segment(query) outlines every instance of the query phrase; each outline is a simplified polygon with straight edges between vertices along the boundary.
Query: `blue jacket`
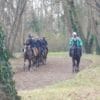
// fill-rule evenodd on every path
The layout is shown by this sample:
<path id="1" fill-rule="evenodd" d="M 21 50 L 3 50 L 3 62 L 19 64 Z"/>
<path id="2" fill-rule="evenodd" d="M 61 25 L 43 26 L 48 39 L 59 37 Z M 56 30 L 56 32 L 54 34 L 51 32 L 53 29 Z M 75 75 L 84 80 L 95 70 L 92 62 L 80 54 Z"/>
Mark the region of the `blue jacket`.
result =
<path id="1" fill-rule="evenodd" d="M 42 41 L 41 39 L 42 47 L 46 48 L 48 44 L 46 40 L 43 39 Z"/>
<path id="2" fill-rule="evenodd" d="M 83 46 L 83 42 L 82 42 L 81 38 L 77 37 L 78 38 L 73 38 L 73 36 L 70 40 L 69 45 L 71 47 L 75 45 L 75 46 L 82 47 Z"/>
<path id="3" fill-rule="evenodd" d="M 32 46 L 33 48 L 36 47 L 36 42 L 33 38 L 32 42 Z"/>
<path id="4" fill-rule="evenodd" d="M 39 40 L 36 41 L 36 46 L 37 48 L 41 47 L 41 41 Z"/>

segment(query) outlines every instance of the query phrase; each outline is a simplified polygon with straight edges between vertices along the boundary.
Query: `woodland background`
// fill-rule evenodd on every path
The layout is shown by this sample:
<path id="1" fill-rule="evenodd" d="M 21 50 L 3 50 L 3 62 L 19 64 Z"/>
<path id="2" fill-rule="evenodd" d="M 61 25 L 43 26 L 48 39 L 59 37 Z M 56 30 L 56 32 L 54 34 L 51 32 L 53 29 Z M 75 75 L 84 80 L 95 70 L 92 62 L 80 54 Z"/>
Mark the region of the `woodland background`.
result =
<path id="1" fill-rule="evenodd" d="M 68 50 L 68 43 L 69 39 L 72 34 L 73 31 L 77 32 L 79 34 L 83 41 L 84 45 L 84 51 L 87 53 L 91 53 L 95 52 L 98 54 L 100 54 L 100 40 L 99 42 L 100 36 L 100 0 L 0 0 L 0 23 L 4 30 L 6 35 L 6 46 L 12 54 L 12 52 L 21 52 L 22 50 L 24 41 L 27 39 L 28 35 L 28 34 L 32 34 L 35 37 L 40 36 L 38 37 L 42 37 L 45 36 L 48 42 L 50 51 L 63 51 Z"/>
<path id="2" fill-rule="evenodd" d="M 34 38 L 38 36 L 40 38 L 45 36 L 48 42 L 48 45 L 49 51 L 58 51 L 56 52 L 63 51 L 61 52 L 69 50 L 68 46 L 69 40 L 72 35 L 73 31 L 77 32 L 80 37 L 82 38 L 83 42 L 83 51 L 88 54 L 92 53 L 99 54 L 100 56 L 100 0 L 0 0 L 0 100 L 20 100 L 20 98 L 17 94 L 17 92 L 15 88 L 15 83 L 13 80 L 13 75 L 12 68 L 9 62 L 10 54 L 12 55 L 13 53 L 18 52 L 22 52 L 23 44 L 27 38 L 29 34 L 32 34 Z M 95 68 L 91 72 L 90 76 L 95 76 L 92 78 L 89 77 L 89 79 L 95 79 L 97 78 L 97 84 L 99 82 L 98 80 L 99 76 L 98 67 L 96 71 Z M 99 56 L 97 56 L 95 61 L 99 61 Z M 94 60 L 90 55 L 90 57 L 94 62 Z M 87 84 L 87 81 L 83 81 Z M 85 73 L 85 75 L 88 75 L 88 74 Z M 95 57 L 93 54 L 92 56 Z M 81 81 L 78 82 L 82 82 L 82 80 Z M 90 81 L 91 84 L 91 80 Z"/>

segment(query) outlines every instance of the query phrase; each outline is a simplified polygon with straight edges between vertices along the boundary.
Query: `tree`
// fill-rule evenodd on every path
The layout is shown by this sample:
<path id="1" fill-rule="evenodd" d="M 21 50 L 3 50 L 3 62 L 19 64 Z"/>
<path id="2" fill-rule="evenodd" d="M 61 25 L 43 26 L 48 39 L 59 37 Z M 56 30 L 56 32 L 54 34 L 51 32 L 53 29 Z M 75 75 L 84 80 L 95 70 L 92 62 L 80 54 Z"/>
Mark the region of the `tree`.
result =
<path id="1" fill-rule="evenodd" d="M 0 13 L 0 17 L 1 15 L 0 19 L 0 23 L 4 26 L 6 35 L 6 45 L 10 52 L 11 53 L 13 53 L 14 49 L 14 47 L 16 40 L 17 37 L 20 32 L 19 30 L 21 26 L 22 22 L 23 14 L 26 6 L 27 0 L 0 0 L 0 5 L 1 3 L 0 10 L 1 8 Z"/>
<path id="2" fill-rule="evenodd" d="M 92 16 L 90 21 L 90 19 L 91 14 L 90 16 L 89 14 L 89 18 L 88 23 L 85 23 L 86 24 L 84 25 L 89 24 L 90 28 L 88 28 L 88 29 L 85 34 L 83 30 L 85 29 L 83 25 L 84 23 L 83 21 L 82 21 L 87 13 L 86 12 L 84 13 L 85 10 L 83 4 L 84 6 L 84 3 L 80 1 L 81 2 L 77 4 L 78 1 L 76 0 L 77 1 L 73 0 L 66 0 L 66 4 L 67 4 L 64 8 L 65 11 L 66 9 L 66 16 L 65 14 L 67 21 L 66 20 L 67 24 L 67 29 L 69 27 L 71 34 L 73 30 L 74 31 L 77 32 L 80 37 L 81 35 L 82 40 L 84 41 L 84 45 L 86 53 L 92 53 L 93 42 L 94 40 L 93 32 L 91 31 L 92 29 L 92 23 L 90 22 L 92 19 Z"/>
<path id="3" fill-rule="evenodd" d="M 9 62 L 9 55 L 8 51 L 5 46 L 5 37 L 4 30 L 3 32 L 1 25 L 0 27 L 0 83 L 2 86 L 2 91 L 4 91 L 6 96 L 9 97 L 5 100 L 20 100 L 20 99 L 17 95 L 16 89 L 15 88 L 15 84 L 13 80 L 13 73 L 11 69 L 11 66 Z"/>

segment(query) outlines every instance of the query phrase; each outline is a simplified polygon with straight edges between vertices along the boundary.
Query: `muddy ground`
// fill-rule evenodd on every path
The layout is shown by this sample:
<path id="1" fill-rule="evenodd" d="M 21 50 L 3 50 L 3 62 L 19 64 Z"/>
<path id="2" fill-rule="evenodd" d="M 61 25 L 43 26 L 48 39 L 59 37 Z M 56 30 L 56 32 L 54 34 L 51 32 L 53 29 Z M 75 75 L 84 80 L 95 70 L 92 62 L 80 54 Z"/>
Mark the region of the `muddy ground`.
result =
<path id="1" fill-rule="evenodd" d="M 28 71 L 27 68 L 27 63 L 26 66 L 26 71 L 23 70 L 23 58 L 20 58 L 12 60 L 11 63 L 13 67 L 14 73 L 15 71 L 14 77 L 15 83 L 16 81 L 16 86 L 17 90 L 31 90 L 39 88 L 50 85 L 57 83 L 61 81 L 63 81 L 74 77 L 77 74 L 73 74 L 72 71 L 72 65 L 71 58 L 65 57 L 48 57 L 47 62 L 47 64 L 45 65 L 41 65 L 37 70 L 35 67 L 31 68 L 31 71 Z M 87 67 L 87 66 L 91 64 L 91 61 L 86 59 L 81 58 L 83 59 L 81 59 L 80 67 L 80 71 Z"/>

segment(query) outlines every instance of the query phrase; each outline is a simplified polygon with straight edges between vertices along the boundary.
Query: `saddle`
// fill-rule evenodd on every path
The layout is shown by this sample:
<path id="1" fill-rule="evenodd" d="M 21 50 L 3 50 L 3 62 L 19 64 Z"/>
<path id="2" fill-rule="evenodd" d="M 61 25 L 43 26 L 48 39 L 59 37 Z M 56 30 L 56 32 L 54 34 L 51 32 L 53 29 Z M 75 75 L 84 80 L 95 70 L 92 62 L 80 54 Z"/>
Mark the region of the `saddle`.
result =
<path id="1" fill-rule="evenodd" d="M 33 48 L 34 56 L 37 56 L 39 52 L 37 48 L 35 47 Z"/>

